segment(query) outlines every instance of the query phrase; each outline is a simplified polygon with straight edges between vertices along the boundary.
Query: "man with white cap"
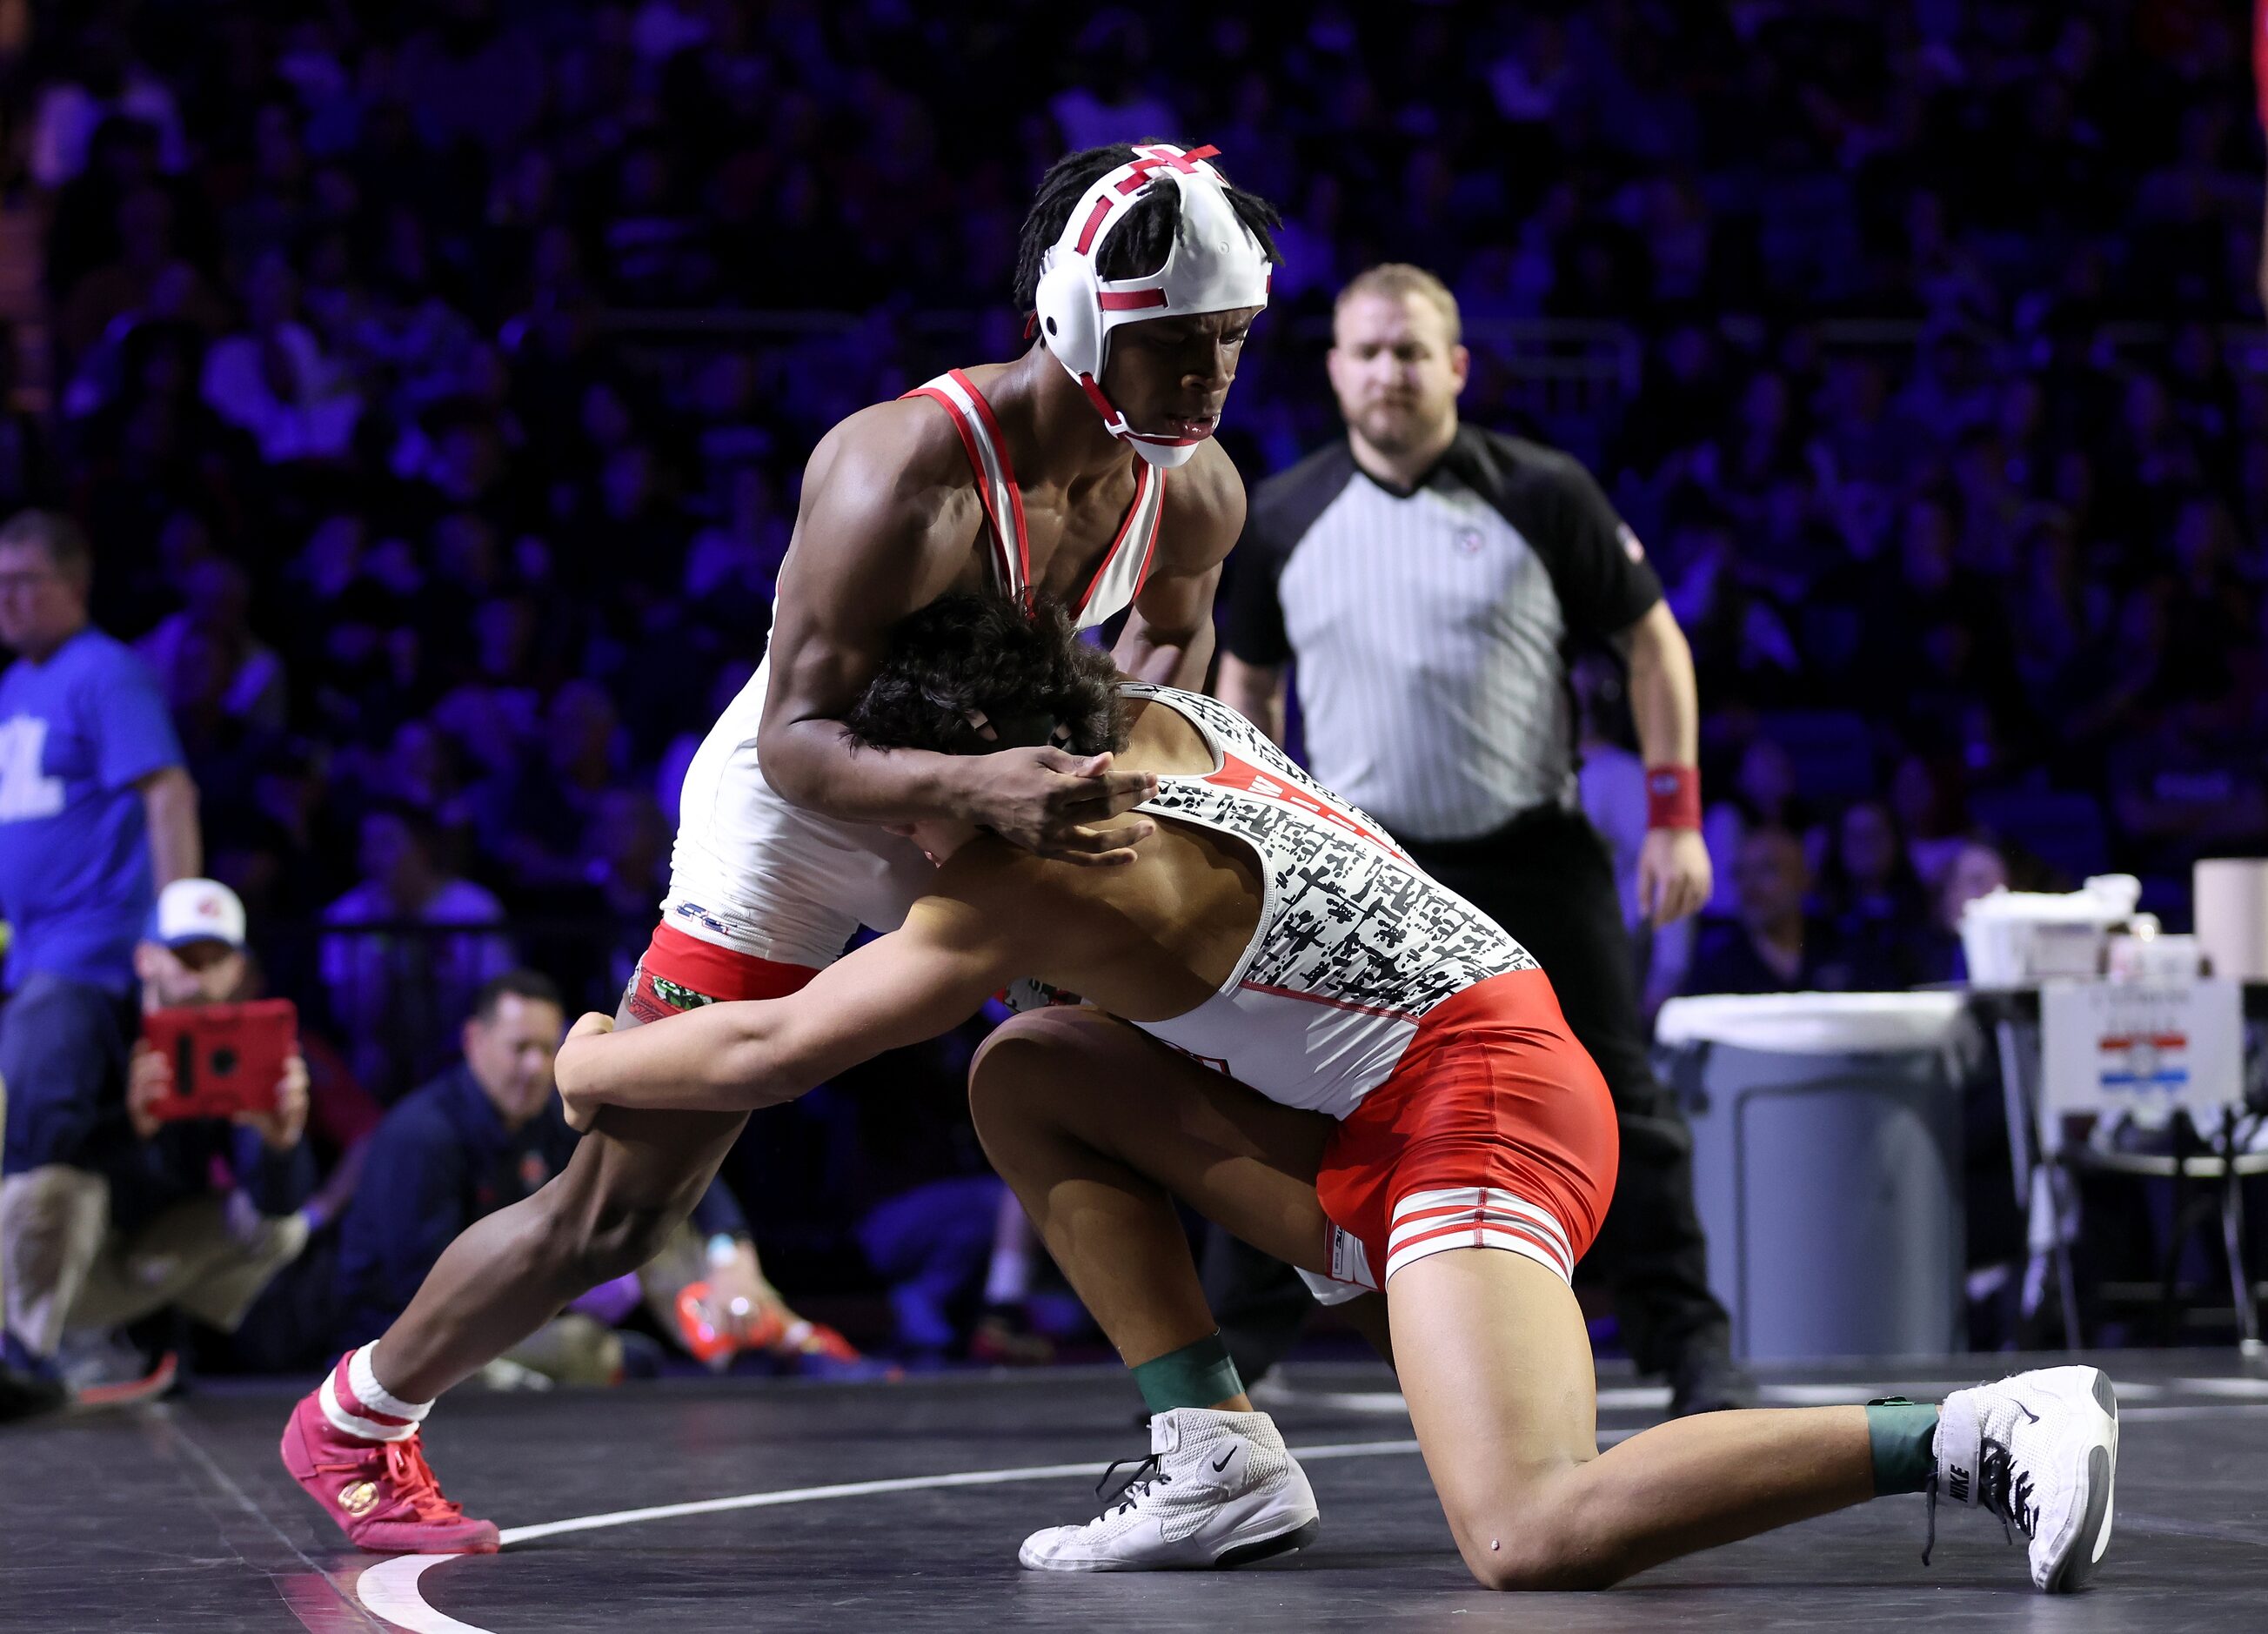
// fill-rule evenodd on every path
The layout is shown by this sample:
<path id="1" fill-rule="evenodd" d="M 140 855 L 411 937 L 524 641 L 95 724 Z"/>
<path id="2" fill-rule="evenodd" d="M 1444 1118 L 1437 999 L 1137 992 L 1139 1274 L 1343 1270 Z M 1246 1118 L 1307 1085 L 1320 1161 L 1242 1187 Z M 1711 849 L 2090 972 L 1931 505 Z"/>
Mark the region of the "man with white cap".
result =
<path id="1" fill-rule="evenodd" d="M 1015 295 L 1035 342 L 1016 360 L 948 372 L 903 398 L 859 410 L 823 437 L 809 460 L 764 666 L 712 729 L 688 768 L 662 920 L 622 1001 L 625 1026 L 716 1003 L 792 993 L 837 958 L 858 926 L 895 930 L 932 872 L 917 849 L 880 827 L 946 817 L 981 825 L 1035 852 L 1094 866 L 1123 866 L 1152 824 L 1098 827 L 1155 792 L 1156 778 L 1043 743 L 968 757 L 857 748 L 842 729 L 905 618 L 948 593 L 990 588 L 1067 603 L 1084 629 L 1131 609 L 1115 654 L 1122 670 L 1152 681 L 1196 685 L 1209 666 L 1219 568 L 1244 524 L 1244 488 L 1212 439 L 1248 330 L 1267 302 L 1276 210 L 1225 181 L 1206 148 L 1146 143 L 1074 152 L 1049 169 L 1020 232 Z M 745 1122 L 746 1114 L 615 1108 L 604 1111 L 563 1173 L 533 1196 L 472 1226 L 446 1250 L 403 1315 L 299 1404 L 283 1437 L 285 1467 L 362 1548 L 482 1553 L 497 1547 L 497 1531 L 441 1497 L 418 1443 L 431 1400 L 536 1329 L 570 1299 L 652 1259 L 702 1195 Z"/>
<path id="2" fill-rule="evenodd" d="M 180 1311 L 224 1332 L 233 1331 L 270 1278 L 305 1248 L 309 1225 L 297 1209 L 313 1177 L 301 1145 L 308 1108 L 308 1070 L 296 1051 L 287 1057 L 270 1106 L 221 1120 L 160 1121 L 153 1108 L 173 1090 L 173 1065 L 144 1040 L 135 1044 L 125 1064 L 122 1101 L 129 1137 L 106 1144 L 82 1166 L 63 1166 L 67 1183 L 48 1189 L 51 1213 L 11 1223 L 50 1235 L 60 1272 L 40 1341 L 71 1356 L 79 1342 L 167 1309 Z M 159 894 L 132 954 L 143 1013 L 231 1002 L 241 992 L 247 972 L 245 910 L 236 894 L 219 881 L 196 877 L 173 881 Z"/>

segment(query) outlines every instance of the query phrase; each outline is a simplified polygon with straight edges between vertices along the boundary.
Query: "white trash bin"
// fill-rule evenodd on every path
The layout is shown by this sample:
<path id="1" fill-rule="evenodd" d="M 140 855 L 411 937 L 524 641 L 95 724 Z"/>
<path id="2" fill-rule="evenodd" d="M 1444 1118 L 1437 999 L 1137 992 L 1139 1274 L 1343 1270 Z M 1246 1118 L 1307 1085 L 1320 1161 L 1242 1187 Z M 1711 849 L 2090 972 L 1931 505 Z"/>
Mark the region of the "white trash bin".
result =
<path id="1" fill-rule="evenodd" d="M 1711 1284 L 1731 1314 L 1734 1354 L 1754 1361 L 1863 1356 L 1945 1356 L 1963 1348 L 1963 1249 L 1961 1092 L 1954 1050 L 1964 1002 L 1959 993 L 1705 996 L 1669 1001 L 1657 1020 L 1657 1043 L 1692 1122 L 1696 1203 L 1708 1239 Z"/>

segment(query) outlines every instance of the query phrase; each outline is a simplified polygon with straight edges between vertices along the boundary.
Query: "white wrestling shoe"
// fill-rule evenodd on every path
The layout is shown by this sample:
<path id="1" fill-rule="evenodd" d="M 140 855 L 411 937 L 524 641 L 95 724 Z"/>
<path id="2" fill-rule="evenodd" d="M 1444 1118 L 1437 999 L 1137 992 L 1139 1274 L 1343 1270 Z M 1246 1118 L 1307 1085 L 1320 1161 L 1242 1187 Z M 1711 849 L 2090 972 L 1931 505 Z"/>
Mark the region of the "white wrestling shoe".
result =
<path id="1" fill-rule="evenodd" d="M 1019 1551 L 1020 1564 L 1031 1570 L 1077 1571 L 1209 1569 L 1235 1566 L 1304 1547 L 1321 1531 L 1310 1484 L 1267 1415 L 1182 1408 L 1156 1415 L 1151 1420 L 1152 1452 L 1108 1500 L 1103 1513 L 1083 1525 L 1049 1527 L 1030 1535 Z"/>
<path id="2" fill-rule="evenodd" d="M 2107 1549 L 2112 1528 L 2118 1431 L 2115 1393 L 2109 1376 L 2094 1367 L 2073 1365 L 2037 1370 L 1956 1393 L 1942 1402 L 1934 1445 L 1936 1469 L 1931 1491 L 1933 1539 L 1935 1501 L 1984 1508 L 2029 1538 L 2032 1581 L 2044 1593 L 2071 1593 L 2082 1587 Z"/>

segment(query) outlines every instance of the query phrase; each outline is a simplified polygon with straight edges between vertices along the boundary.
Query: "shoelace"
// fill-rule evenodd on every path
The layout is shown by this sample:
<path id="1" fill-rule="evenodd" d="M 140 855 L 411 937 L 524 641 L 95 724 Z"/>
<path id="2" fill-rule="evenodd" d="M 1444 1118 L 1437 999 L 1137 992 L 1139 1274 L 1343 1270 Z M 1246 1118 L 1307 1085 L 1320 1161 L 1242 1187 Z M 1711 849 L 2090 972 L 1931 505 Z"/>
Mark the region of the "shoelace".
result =
<path id="1" fill-rule="evenodd" d="M 2036 1535 L 2038 1517 L 2029 1472 L 2015 1468 L 2009 1447 L 1990 1437 L 1979 1439 L 1978 1505 L 2003 1521 L 2004 1534 L 2012 1543 L 2014 1530 L 2021 1530 L 2028 1539 Z M 1939 1495 L 1938 1476 L 1933 1469 L 1925 1488 L 1927 1501 L 1926 1541 L 1921 1562 L 1927 1566 L 1934 1544 L 1935 1514 Z"/>
<path id="2" fill-rule="evenodd" d="M 463 1512 L 460 1505 L 446 1498 L 438 1490 L 438 1482 L 423 1454 L 419 1438 L 413 1437 L 404 1441 L 386 1443 L 387 1472 L 420 1520 L 461 1520 Z"/>
<path id="3" fill-rule="evenodd" d="M 1161 1455 L 1154 1452 L 1139 1460 L 1123 1459 L 1111 1462 L 1097 1483 L 1096 1493 L 1101 1497 L 1119 1468 L 1130 1463 L 1137 1466 L 1123 1483 L 1103 1498 L 1103 1515 L 1131 1510 L 1149 1492 L 1152 1485 L 1170 1483 L 1174 1477 L 1162 1468 Z"/>
<path id="4" fill-rule="evenodd" d="M 2013 1542 L 2013 1530 L 2021 1530 L 2028 1539 L 2036 1535 L 2038 1512 L 2033 1501 L 2032 1480 L 2029 1471 L 2014 1467 L 2008 1446 L 1987 1437 L 1980 1442 L 1979 1505 L 2003 1520 L 2004 1529 Z"/>
<path id="5" fill-rule="evenodd" d="M 426 1521 L 462 1519 L 462 1505 L 444 1497 L 415 1437 L 381 1444 L 385 1476 L 402 1501 L 408 1503 L 416 1519 Z M 343 1473 L 360 1471 L 365 1466 L 361 1461 L 319 1464 L 318 1468 L 327 1472 Z"/>
<path id="6" fill-rule="evenodd" d="M 379 1444 L 386 1477 L 401 1499 L 409 1504 L 416 1518 L 423 1521 L 461 1519 L 462 1505 L 446 1498 L 438 1490 L 438 1480 L 425 1461 L 417 1437 Z M 320 1472 L 336 1474 L 364 1473 L 367 1468 L 365 1458 L 350 1461 L 318 1462 L 315 1467 Z"/>

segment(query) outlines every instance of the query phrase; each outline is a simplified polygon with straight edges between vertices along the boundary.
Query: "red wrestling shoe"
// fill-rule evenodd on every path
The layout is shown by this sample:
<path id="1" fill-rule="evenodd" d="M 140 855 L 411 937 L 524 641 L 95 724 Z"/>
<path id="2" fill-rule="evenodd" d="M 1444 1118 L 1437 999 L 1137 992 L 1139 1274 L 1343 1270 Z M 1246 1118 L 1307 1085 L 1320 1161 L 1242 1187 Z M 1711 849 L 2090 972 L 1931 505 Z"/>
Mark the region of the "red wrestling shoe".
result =
<path id="1" fill-rule="evenodd" d="M 423 1455 L 418 1433 L 399 1441 L 376 1441 L 340 1431 L 325 1415 L 321 1392 L 345 1389 L 343 1360 L 322 1386 L 298 1403 L 283 1433 L 280 1455 L 288 1472 L 335 1520 L 353 1544 L 372 1551 L 436 1554 L 497 1552 L 499 1532 L 491 1521 L 465 1517 L 460 1505 L 444 1498 Z"/>

